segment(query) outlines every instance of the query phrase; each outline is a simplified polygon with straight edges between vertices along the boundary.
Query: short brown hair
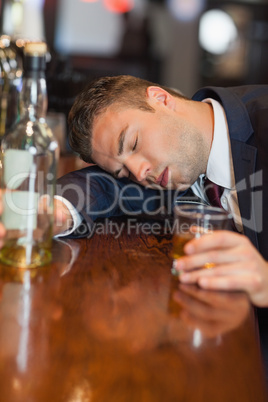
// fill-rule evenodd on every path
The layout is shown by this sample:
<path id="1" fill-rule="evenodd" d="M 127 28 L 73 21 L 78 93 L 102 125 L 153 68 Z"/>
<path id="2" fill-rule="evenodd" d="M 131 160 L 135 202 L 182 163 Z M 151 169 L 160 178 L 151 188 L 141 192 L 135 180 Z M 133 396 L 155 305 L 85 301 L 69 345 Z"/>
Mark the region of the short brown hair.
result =
<path id="1" fill-rule="evenodd" d="M 172 89 L 152 83 L 152 82 L 131 76 L 123 75 L 110 77 L 102 77 L 94 80 L 77 96 L 68 116 L 68 122 L 70 131 L 69 138 L 69 142 L 72 149 L 80 155 L 81 159 L 88 163 L 92 163 L 91 155 L 92 153 L 92 147 L 91 143 L 93 123 L 95 118 L 107 110 L 110 105 L 122 106 L 125 108 L 135 108 L 149 112 L 154 112 L 154 109 L 146 102 L 146 91 L 148 87 L 154 85 L 159 86 L 171 94 L 178 97 L 184 97 L 178 92 Z"/>

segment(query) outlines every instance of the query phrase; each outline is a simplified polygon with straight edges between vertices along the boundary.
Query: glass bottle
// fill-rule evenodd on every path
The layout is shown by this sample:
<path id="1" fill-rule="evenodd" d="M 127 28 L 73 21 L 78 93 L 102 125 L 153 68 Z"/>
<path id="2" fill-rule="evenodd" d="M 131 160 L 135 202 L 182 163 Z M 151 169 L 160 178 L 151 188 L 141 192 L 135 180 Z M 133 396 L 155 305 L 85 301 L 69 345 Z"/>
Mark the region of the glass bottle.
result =
<path id="1" fill-rule="evenodd" d="M 6 55 L 0 44 L 0 142 L 5 132 L 7 119 L 8 100 L 9 88 L 9 80 L 10 66 L 6 57 Z"/>
<path id="2" fill-rule="evenodd" d="M 20 101 L 20 119 L 4 137 L 1 146 L 3 205 L 2 219 L 7 231 L 3 248 L 0 251 L 0 261 L 10 265 L 25 268 L 30 268 L 48 263 L 51 259 L 51 246 L 53 223 L 53 200 L 56 176 L 56 172 L 59 149 L 58 144 L 46 122 L 45 118 L 47 106 L 47 99 L 45 73 L 47 48 L 45 42 L 30 42 L 25 45 L 24 52 L 24 62 L 23 83 Z"/>
<path id="3" fill-rule="evenodd" d="M 0 77 L 0 140 L 8 129 L 15 123 L 19 116 L 19 112 L 18 108 L 19 104 L 19 94 L 21 90 L 22 82 L 22 58 L 18 48 L 14 42 L 12 42 L 11 37 L 7 35 L 0 35 L 0 70 L 1 68 Z"/>

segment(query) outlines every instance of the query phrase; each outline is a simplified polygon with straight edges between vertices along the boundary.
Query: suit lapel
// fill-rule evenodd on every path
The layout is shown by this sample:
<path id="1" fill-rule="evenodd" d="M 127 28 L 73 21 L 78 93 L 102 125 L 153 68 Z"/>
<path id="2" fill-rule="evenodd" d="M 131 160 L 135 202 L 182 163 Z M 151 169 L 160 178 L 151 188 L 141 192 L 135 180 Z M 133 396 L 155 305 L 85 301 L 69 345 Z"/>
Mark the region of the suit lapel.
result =
<path id="1" fill-rule="evenodd" d="M 261 182 L 259 175 L 255 172 L 256 166 L 256 159 L 257 151 L 255 147 L 246 144 L 240 141 L 235 140 L 231 140 L 231 144 L 234 168 L 235 173 L 237 196 L 245 235 L 249 238 L 254 245 L 258 248 L 258 242 L 257 235 L 259 222 L 256 221 L 256 217 L 259 216 L 258 210 L 262 207 L 260 204 L 261 203 L 260 192 L 254 190 Z"/>

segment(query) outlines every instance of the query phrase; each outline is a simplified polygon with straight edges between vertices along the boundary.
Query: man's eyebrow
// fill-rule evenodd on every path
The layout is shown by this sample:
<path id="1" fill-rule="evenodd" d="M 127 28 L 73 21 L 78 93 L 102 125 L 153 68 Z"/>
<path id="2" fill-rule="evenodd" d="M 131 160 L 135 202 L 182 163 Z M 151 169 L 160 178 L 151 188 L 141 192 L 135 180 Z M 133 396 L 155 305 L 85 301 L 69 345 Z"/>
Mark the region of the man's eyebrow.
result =
<path id="1" fill-rule="evenodd" d="M 124 142 L 127 129 L 128 129 L 128 124 L 121 132 L 118 139 L 118 154 L 117 154 L 118 156 L 122 155 L 124 146 Z"/>

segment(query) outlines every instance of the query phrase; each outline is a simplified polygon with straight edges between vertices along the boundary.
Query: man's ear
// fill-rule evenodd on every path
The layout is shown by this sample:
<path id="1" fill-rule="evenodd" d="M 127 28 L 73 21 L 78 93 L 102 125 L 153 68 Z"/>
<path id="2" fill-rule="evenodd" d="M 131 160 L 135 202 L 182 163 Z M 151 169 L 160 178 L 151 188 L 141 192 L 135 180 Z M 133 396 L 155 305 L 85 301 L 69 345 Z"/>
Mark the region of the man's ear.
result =
<path id="1" fill-rule="evenodd" d="M 174 97 L 165 90 L 163 88 L 155 86 L 149 86 L 147 89 L 147 96 L 149 100 L 155 101 L 161 103 L 166 106 L 170 108 L 170 109 L 174 109 L 175 107 L 175 101 Z"/>

